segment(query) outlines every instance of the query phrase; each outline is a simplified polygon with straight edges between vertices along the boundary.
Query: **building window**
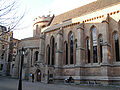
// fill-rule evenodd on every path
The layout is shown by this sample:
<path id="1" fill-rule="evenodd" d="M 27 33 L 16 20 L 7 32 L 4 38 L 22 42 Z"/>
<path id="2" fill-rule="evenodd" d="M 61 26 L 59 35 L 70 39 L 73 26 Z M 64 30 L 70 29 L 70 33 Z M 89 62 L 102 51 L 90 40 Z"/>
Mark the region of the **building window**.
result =
<path id="1" fill-rule="evenodd" d="M 2 48 L 3 49 L 5 49 L 5 45 L 3 43 Z"/>
<path id="2" fill-rule="evenodd" d="M 92 38 L 93 50 L 93 63 L 97 63 L 98 62 L 97 57 L 97 32 L 95 27 L 93 27 L 92 30 Z"/>
<path id="3" fill-rule="evenodd" d="M 74 54 L 74 64 L 76 64 L 76 53 L 78 45 L 77 46 L 77 42 L 78 44 L 77 39 L 75 39 L 74 44 L 74 51 L 75 49 Z"/>
<path id="4" fill-rule="evenodd" d="M 68 63 L 68 45 L 66 41 L 65 44 L 65 55 L 64 53 L 65 57 L 65 65 L 69 64 Z"/>
<path id="5" fill-rule="evenodd" d="M 48 44 L 47 49 L 47 60 L 49 66 L 50 64 L 50 48 Z"/>
<path id="6" fill-rule="evenodd" d="M 73 49 L 74 51 L 73 46 L 74 42 L 73 41 L 73 33 L 71 33 L 69 39 L 70 37 L 70 64 L 73 64 Z"/>
<path id="7" fill-rule="evenodd" d="M 75 44 L 76 50 L 78 46 L 77 44 L 77 40 Z"/>
<path id="8" fill-rule="evenodd" d="M 114 37 L 114 41 L 115 49 L 115 53 L 116 61 L 120 61 L 119 50 L 119 38 L 118 34 L 115 34 Z"/>
<path id="9" fill-rule="evenodd" d="M 49 77 L 52 78 L 53 78 L 53 74 L 50 74 Z"/>
<path id="10" fill-rule="evenodd" d="M 87 42 L 87 58 L 89 64 L 90 62 L 90 40 L 88 38 L 86 44 Z"/>
<path id="11" fill-rule="evenodd" d="M 35 61 L 38 61 L 38 57 L 39 53 L 37 50 L 35 53 Z"/>
<path id="12" fill-rule="evenodd" d="M 12 69 L 14 66 L 14 64 L 12 64 Z"/>
<path id="13" fill-rule="evenodd" d="M 51 39 L 51 52 L 52 50 L 51 59 L 51 64 L 54 65 L 55 53 L 55 41 L 53 36 Z"/>
<path id="14" fill-rule="evenodd" d="M 3 68 L 3 64 L 0 64 L 0 70 L 4 69 Z"/>
<path id="15" fill-rule="evenodd" d="M 99 39 L 100 43 L 99 41 L 100 45 L 100 53 L 99 51 L 100 55 L 100 61 L 102 64 L 103 56 L 103 50 L 102 49 L 103 39 L 101 35 Z"/>
<path id="16" fill-rule="evenodd" d="M 2 59 L 4 59 L 4 53 L 2 53 L 1 58 Z"/>
<path id="17" fill-rule="evenodd" d="M 46 27 L 47 26 L 43 25 L 42 28 Z"/>
<path id="18" fill-rule="evenodd" d="M 16 43 L 14 43 L 14 46 L 16 46 Z"/>

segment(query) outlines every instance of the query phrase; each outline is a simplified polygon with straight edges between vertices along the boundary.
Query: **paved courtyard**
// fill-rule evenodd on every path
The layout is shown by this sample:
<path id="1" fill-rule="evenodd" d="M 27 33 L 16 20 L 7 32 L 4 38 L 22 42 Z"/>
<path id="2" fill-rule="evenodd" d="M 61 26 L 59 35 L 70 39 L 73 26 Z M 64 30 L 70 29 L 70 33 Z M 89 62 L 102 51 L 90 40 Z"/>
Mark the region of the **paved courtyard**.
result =
<path id="1" fill-rule="evenodd" d="M 33 82 L 23 81 L 23 90 L 120 90 L 120 87 L 110 86 L 109 87 L 107 86 L 102 87 L 104 86 L 95 86 L 81 85 L 70 85 L 66 84 L 68 85 L 64 84 L 45 84 L 37 82 L 31 83 Z M 4 77 L 0 77 L 0 90 L 17 90 L 18 82 L 18 80 L 17 79 L 13 79 Z"/>

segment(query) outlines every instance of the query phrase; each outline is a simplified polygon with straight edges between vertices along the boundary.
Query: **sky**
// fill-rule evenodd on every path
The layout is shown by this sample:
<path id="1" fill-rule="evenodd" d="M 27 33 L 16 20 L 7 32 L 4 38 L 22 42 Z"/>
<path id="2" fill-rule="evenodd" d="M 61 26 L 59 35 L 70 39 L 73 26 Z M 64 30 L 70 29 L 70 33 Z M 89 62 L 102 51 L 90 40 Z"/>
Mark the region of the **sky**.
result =
<path id="1" fill-rule="evenodd" d="M 14 33 L 13 37 L 18 39 L 22 39 L 26 38 L 34 36 L 33 35 L 33 19 L 39 16 L 43 16 L 43 15 L 47 16 L 49 14 L 55 14 L 55 16 L 60 14 L 66 12 L 75 8 L 77 8 L 83 5 L 87 4 L 91 2 L 95 1 L 97 0 L 21 0 L 21 4 L 20 9 L 23 10 L 25 9 L 26 11 L 25 18 L 24 16 L 23 20 L 21 20 L 19 27 L 19 29 L 18 27 L 15 31 L 14 29 Z"/>

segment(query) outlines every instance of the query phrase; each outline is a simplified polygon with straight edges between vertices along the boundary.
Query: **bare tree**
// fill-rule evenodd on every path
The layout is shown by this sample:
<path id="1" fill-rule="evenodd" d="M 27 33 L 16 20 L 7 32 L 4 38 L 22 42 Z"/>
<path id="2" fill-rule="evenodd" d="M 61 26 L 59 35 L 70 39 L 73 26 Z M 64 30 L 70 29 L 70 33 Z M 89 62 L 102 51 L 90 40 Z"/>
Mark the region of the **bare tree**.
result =
<path id="1" fill-rule="evenodd" d="M 9 29 L 4 33 L 7 33 L 11 31 L 15 30 L 16 27 L 19 26 L 20 21 L 22 20 L 25 15 L 26 11 L 23 7 L 22 9 L 22 3 L 18 0 L 0 0 L 0 25 L 5 26 L 8 28 L 9 26 Z M 2 35 L 1 33 L 0 37 Z"/>

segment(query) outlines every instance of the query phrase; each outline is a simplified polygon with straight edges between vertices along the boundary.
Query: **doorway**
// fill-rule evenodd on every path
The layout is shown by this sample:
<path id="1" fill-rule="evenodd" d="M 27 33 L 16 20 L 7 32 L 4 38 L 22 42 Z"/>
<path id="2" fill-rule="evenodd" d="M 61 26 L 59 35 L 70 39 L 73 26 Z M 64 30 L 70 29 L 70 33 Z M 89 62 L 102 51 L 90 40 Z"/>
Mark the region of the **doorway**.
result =
<path id="1" fill-rule="evenodd" d="M 39 82 L 41 82 L 41 72 L 38 68 L 36 72 L 36 80 Z"/>

